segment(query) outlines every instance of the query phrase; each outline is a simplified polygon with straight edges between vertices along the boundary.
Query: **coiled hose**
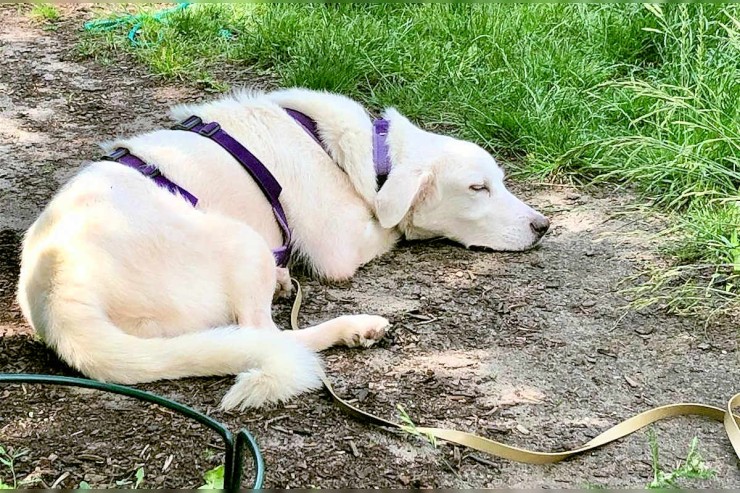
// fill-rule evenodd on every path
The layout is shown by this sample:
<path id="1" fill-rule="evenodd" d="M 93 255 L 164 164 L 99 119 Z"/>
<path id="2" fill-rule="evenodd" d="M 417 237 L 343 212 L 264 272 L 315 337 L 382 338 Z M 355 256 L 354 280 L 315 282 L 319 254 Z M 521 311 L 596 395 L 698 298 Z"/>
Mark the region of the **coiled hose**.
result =
<path id="1" fill-rule="evenodd" d="M 255 474 L 254 482 L 250 489 L 261 489 L 264 479 L 265 468 L 264 461 L 254 437 L 245 429 L 240 429 L 235 435 L 222 424 L 208 416 L 178 402 L 144 391 L 129 387 L 81 378 L 32 374 L 0 374 L 0 384 L 16 383 L 60 385 L 93 389 L 118 394 L 159 405 L 194 420 L 218 433 L 223 441 L 225 449 L 224 480 L 224 489 L 228 491 L 235 491 L 240 489 L 245 449 L 249 451 L 252 457 Z"/>

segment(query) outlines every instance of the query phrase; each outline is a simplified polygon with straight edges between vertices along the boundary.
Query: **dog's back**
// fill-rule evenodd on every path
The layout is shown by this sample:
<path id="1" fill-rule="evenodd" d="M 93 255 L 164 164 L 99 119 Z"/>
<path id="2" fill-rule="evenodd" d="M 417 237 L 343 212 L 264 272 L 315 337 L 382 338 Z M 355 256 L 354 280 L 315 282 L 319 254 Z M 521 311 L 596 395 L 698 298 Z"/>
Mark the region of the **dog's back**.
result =
<path id="1" fill-rule="evenodd" d="M 246 224 L 219 214 L 204 214 L 179 197 L 171 194 L 138 172 L 115 162 L 96 162 L 87 167 L 59 191 L 25 235 L 17 297 L 25 317 L 41 337 L 66 362 L 91 378 L 127 384 L 192 376 L 242 374 L 228 395 L 230 405 L 259 405 L 264 402 L 284 399 L 318 385 L 320 369 L 316 354 L 276 330 L 269 312 L 275 281 L 275 264 L 266 240 Z M 250 295 L 249 313 L 239 314 L 239 296 Z M 241 315 L 240 326 L 232 325 L 236 314 Z"/>

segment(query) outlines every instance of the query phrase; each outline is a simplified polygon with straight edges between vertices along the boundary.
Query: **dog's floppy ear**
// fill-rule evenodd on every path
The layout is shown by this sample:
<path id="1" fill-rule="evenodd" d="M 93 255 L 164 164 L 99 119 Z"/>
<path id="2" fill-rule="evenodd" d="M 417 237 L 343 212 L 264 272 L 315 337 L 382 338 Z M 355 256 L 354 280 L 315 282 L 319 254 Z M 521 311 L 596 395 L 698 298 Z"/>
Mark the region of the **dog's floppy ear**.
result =
<path id="1" fill-rule="evenodd" d="M 400 223 L 415 203 L 422 198 L 431 185 L 433 175 L 429 172 L 400 169 L 393 168 L 387 180 L 378 193 L 375 200 L 376 215 L 382 227 L 391 229 Z"/>

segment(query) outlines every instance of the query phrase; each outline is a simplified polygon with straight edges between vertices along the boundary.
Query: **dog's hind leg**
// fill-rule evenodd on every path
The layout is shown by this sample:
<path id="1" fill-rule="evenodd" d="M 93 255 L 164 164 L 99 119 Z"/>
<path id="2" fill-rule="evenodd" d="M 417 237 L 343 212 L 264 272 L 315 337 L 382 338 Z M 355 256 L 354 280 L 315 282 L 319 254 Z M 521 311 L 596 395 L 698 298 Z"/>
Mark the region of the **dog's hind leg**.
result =
<path id="1" fill-rule="evenodd" d="M 315 351 L 322 351 L 336 345 L 342 344 L 351 347 L 370 347 L 382 338 L 390 325 L 387 319 L 379 316 L 369 315 L 345 315 L 308 328 L 285 332 L 302 344 Z"/>

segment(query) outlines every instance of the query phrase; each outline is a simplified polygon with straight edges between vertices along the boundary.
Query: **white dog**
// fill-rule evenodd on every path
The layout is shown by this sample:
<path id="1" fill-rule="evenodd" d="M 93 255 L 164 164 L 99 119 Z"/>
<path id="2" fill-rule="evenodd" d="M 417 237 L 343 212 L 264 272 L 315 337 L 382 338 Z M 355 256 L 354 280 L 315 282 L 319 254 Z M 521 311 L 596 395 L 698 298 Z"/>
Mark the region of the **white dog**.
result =
<path id="1" fill-rule="evenodd" d="M 154 183 L 150 178 L 118 162 L 100 161 L 90 164 L 60 190 L 24 237 L 18 296 L 21 309 L 33 328 L 64 361 L 93 379 L 129 384 L 194 376 L 238 374 L 237 381 L 222 401 L 223 408 L 255 406 L 286 399 L 320 385 L 321 365 L 316 353 L 333 345 L 370 346 L 384 335 L 388 320 L 372 315 L 343 316 L 300 331 L 279 331 L 272 320 L 271 306 L 276 287 L 290 288 L 287 270 L 278 268 L 270 249 L 281 246 L 282 234 L 269 203 L 247 172 L 218 143 L 189 131 L 159 130 L 109 144 L 111 148 L 124 147 L 199 199 L 196 207 Z M 363 107 L 344 96 L 301 89 L 291 89 L 264 94 L 241 92 L 206 104 L 175 107 L 173 117 L 180 119 L 193 115 L 215 122 L 259 158 L 284 188 L 280 199 L 292 231 L 293 258 L 305 262 L 318 277 L 334 280 L 347 279 L 363 264 L 390 250 L 402 236 L 411 240 L 445 236 L 464 245 L 516 251 L 533 247 L 550 227 L 546 218 L 513 196 L 503 185 L 503 174 L 492 157 L 475 144 L 421 130 L 392 108 L 385 111 L 391 172 L 378 192 L 373 161 L 373 122 Z M 283 109 L 292 108 L 315 119 L 324 149 Z"/>

